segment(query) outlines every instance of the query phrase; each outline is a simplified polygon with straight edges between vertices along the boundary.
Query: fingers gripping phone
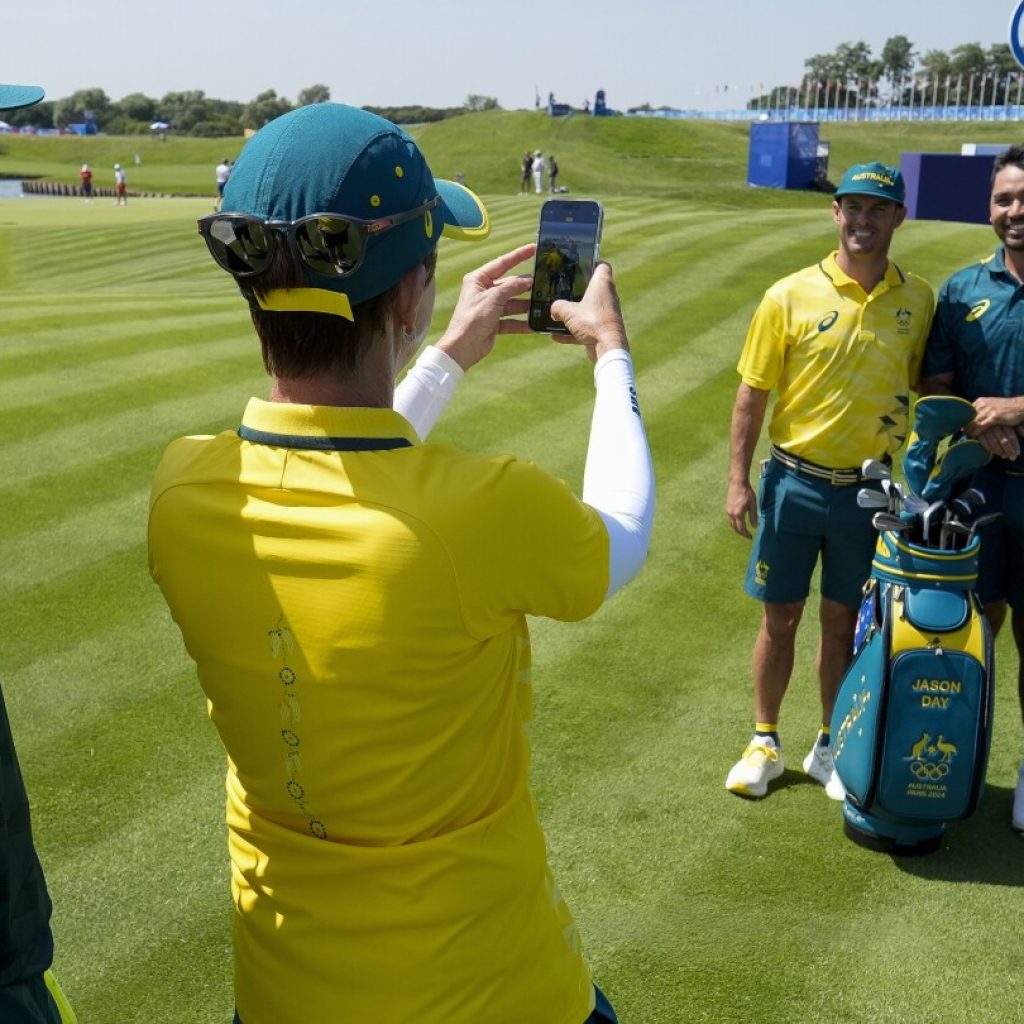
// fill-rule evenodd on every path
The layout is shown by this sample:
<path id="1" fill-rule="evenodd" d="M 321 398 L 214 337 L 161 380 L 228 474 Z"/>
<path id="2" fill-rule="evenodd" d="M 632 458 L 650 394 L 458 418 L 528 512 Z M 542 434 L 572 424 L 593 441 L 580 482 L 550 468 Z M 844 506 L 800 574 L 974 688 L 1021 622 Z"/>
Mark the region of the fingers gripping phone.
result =
<path id="1" fill-rule="evenodd" d="M 541 209 L 536 258 L 528 321 L 531 330 L 542 332 L 567 333 L 564 325 L 551 319 L 550 310 L 552 302 L 561 299 L 577 301 L 583 296 L 599 257 L 599 247 L 603 218 L 603 207 L 598 201 L 554 199 L 545 201 Z"/>

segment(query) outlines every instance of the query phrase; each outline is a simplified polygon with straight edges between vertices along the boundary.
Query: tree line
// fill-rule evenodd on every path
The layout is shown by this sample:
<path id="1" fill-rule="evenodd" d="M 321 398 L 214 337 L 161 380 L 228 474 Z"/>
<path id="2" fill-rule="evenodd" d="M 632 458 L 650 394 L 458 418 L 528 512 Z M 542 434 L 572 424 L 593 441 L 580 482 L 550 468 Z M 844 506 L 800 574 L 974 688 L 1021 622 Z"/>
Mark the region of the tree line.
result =
<path id="1" fill-rule="evenodd" d="M 828 105 L 847 106 L 852 102 L 862 106 L 889 104 L 905 105 L 923 90 L 943 103 L 983 102 L 999 106 L 1011 100 L 1019 90 L 1021 71 L 1008 44 L 993 44 L 986 49 L 978 42 L 960 44 L 949 51 L 932 49 L 920 55 L 906 35 L 897 35 L 887 39 L 879 56 L 874 57 L 868 44 L 862 41 L 841 43 L 833 52 L 811 56 L 804 61 L 805 72 L 799 85 L 777 86 L 748 102 L 748 108 L 787 106 L 822 105 L 822 91 L 828 91 Z M 803 103 L 808 96 L 811 104 Z"/>
<path id="2" fill-rule="evenodd" d="M 18 128 L 61 129 L 77 124 L 94 125 L 96 130 L 108 134 L 124 135 L 150 133 L 154 124 L 164 123 L 177 133 L 200 137 L 241 135 L 245 129 L 258 129 L 271 120 L 299 106 L 330 101 L 330 89 L 322 84 L 315 84 L 300 91 L 295 105 L 272 90 L 264 91 L 247 103 L 210 98 L 202 91 L 170 92 L 158 100 L 136 92 L 113 102 L 101 88 L 82 89 L 65 98 L 42 102 L 33 107 L 10 111 L 0 110 L 0 119 Z M 436 121 L 469 111 L 498 109 L 498 101 L 492 97 L 469 95 L 461 108 L 433 108 L 416 105 L 366 108 L 398 124 Z"/>

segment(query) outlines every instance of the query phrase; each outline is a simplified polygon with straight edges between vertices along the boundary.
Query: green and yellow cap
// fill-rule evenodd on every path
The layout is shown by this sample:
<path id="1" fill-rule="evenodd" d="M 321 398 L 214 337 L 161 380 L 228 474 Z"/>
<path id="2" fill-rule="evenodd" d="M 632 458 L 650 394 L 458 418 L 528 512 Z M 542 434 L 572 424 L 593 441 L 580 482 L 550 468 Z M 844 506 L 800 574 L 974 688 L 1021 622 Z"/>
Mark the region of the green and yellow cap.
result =
<path id="1" fill-rule="evenodd" d="M 871 163 L 854 165 L 845 172 L 834 194 L 835 199 L 848 195 L 862 195 L 886 199 L 903 206 L 905 198 L 905 185 L 903 177 L 899 169 L 877 162 Z"/>
<path id="2" fill-rule="evenodd" d="M 435 178 L 414 140 L 396 125 L 368 111 L 333 102 L 303 106 L 273 120 L 257 132 L 243 148 L 225 188 L 222 206 L 223 213 L 241 213 L 267 220 L 291 221 L 320 212 L 374 221 L 413 210 L 439 195 L 441 202 L 414 219 L 367 238 L 363 263 L 351 274 L 338 279 L 307 271 L 307 289 L 296 289 L 286 298 L 289 310 L 314 297 L 315 311 L 325 311 L 339 302 L 315 293 L 327 291 L 344 297 L 340 304 L 351 308 L 386 291 L 428 255 L 443 235 L 468 242 L 486 238 L 491 228 L 487 210 L 477 195 L 458 183 Z"/>

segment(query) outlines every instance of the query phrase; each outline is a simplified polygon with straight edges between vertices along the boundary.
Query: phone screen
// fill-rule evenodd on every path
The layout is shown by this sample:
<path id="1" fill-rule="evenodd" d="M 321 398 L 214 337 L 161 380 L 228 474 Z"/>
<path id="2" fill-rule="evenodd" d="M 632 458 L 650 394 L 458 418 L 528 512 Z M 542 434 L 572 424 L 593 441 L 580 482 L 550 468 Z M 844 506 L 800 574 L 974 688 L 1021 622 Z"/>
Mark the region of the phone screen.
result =
<path id="1" fill-rule="evenodd" d="M 533 287 L 530 300 L 529 325 L 534 331 L 564 333 L 563 324 L 551 320 L 550 307 L 552 302 L 561 299 L 577 301 L 582 297 L 598 259 L 603 213 L 602 204 L 591 200 L 547 200 L 541 209 Z"/>

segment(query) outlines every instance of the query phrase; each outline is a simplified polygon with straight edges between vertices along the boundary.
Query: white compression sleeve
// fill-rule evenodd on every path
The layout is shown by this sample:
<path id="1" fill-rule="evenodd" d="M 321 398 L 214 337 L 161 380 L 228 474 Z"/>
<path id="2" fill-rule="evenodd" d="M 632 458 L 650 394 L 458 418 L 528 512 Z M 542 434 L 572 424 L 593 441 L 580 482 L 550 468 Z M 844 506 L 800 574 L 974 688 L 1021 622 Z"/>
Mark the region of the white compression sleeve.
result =
<path id="1" fill-rule="evenodd" d="M 637 400 L 631 356 L 623 350 L 613 350 L 600 357 L 594 369 L 596 394 L 584 479 L 583 500 L 598 511 L 608 530 L 610 542 L 610 580 L 606 599 L 636 576 L 646 558 L 653 522 L 655 489 L 652 460 Z"/>
<path id="2" fill-rule="evenodd" d="M 425 440 L 454 393 L 465 372 L 456 361 L 434 346 L 427 346 L 394 391 L 393 408 L 411 423 L 421 440 Z"/>

